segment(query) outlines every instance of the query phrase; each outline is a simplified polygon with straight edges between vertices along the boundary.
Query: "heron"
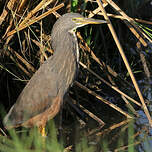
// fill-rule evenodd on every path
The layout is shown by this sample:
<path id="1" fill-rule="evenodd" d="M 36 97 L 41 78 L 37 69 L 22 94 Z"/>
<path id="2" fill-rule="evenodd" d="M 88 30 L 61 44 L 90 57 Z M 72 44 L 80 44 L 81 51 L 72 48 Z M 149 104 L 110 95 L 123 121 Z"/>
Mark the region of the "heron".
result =
<path id="1" fill-rule="evenodd" d="M 48 120 L 54 118 L 59 111 L 61 106 L 63 102 L 64 97 L 67 92 L 72 85 L 78 73 L 79 65 L 79 50 L 77 38 L 75 33 L 77 28 L 89 24 L 101 24 L 107 22 L 103 20 L 99 20 L 91 18 L 86 18 L 78 13 L 66 13 L 57 20 L 54 25 L 52 29 L 51 36 L 51 44 L 53 51 L 54 49 L 54 54 L 47 59 L 34 74 L 18 97 L 16 102 L 10 109 L 8 113 L 4 118 L 3 122 L 5 129 L 15 128 L 20 126 L 27 127 L 32 127 L 37 126 L 40 130 L 42 136 L 45 136 L 45 126 Z"/>

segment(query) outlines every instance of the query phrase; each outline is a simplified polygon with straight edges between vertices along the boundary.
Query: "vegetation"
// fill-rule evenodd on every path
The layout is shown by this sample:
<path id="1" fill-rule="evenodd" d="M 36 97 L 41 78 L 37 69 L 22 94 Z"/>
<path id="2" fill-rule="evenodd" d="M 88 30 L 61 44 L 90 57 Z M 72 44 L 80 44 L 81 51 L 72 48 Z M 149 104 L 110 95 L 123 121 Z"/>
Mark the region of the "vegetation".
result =
<path id="1" fill-rule="evenodd" d="M 115 151 L 149 151 L 151 148 L 151 135 L 149 126 L 152 126 L 152 120 L 150 119 L 152 94 L 151 81 L 152 52 L 152 24 L 150 0 L 107 1 L 101 3 L 97 0 L 93 2 L 77 0 L 68 1 L 44 0 L 30 1 L 23 0 L 19 1 L 15 0 L 1 0 L 0 7 L 0 99 L 1 103 L 0 114 L 0 121 L 1 123 L 5 114 L 15 102 L 18 96 L 28 81 L 39 67 L 47 58 L 53 54 L 50 42 L 51 37 L 50 35 L 52 27 L 58 17 L 67 12 L 78 12 L 86 16 L 101 19 L 105 19 L 109 24 L 101 25 L 89 25 L 76 31 L 79 42 L 80 52 L 80 69 L 78 78 L 71 89 L 69 93 L 73 100 L 72 106 L 66 103 L 63 110 L 62 136 L 58 131 L 59 125 L 58 115 L 55 119 L 56 128 L 53 123 L 51 120 L 47 126 L 47 131 L 48 137 L 45 139 L 39 135 L 37 128 L 29 129 L 22 128 L 10 130 L 8 133 L 0 122 L 0 152 L 27 151 L 78 151 L 89 152 L 110 150 Z M 79 116 L 72 107 L 76 107 L 80 109 L 82 115 Z M 135 118 L 133 122 L 125 118 Z M 75 101 L 79 102 L 76 106 Z"/>

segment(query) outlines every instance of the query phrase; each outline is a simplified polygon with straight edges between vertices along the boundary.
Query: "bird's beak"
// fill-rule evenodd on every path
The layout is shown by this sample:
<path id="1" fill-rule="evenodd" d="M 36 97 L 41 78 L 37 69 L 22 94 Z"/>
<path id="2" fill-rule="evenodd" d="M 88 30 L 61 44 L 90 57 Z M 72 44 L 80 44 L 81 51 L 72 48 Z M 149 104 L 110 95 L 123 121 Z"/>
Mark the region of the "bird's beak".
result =
<path id="1" fill-rule="evenodd" d="M 99 24 L 108 23 L 104 20 L 102 20 L 90 18 L 74 18 L 73 21 L 74 21 L 78 24 L 86 25 L 89 24 Z"/>
<path id="2" fill-rule="evenodd" d="M 99 24 L 108 23 L 104 20 L 102 20 L 90 18 L 84 18 L 83 22 L 86 24 Z"/>

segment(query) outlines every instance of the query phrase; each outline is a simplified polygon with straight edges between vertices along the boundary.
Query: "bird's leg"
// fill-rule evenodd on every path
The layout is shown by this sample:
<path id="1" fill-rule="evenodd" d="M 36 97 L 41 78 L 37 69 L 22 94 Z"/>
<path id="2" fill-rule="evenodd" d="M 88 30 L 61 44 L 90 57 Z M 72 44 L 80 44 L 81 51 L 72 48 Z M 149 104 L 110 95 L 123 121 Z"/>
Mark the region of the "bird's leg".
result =
<path id="1" fill-rule="evenodd" d="M 47 124 L 43 125 L 45 124 L 41 125 L 38 127 L 39 131 L 42 136 L 42 137 L 46 137 L 47 135 L 45 131 L 45 125 Z"/>
<path id="2" fill-rule="evenodd" d="M 62 103 L 60 109 L 59 114 L 59 139 L 62 139 L 60 137 L 63 137 L 63 133 L 61 132 L 63 132 L 62 123 L 62 117 L 63 109 L 63 105 Z"/>
<path id="3" fill-rule="evenodd" d="M 45 129 L 46 123 L 43 124 L 38 127 L 40 133 L 42 137 L 42 150 L 45 152 L 46 148 L 46 139 L 47 133 L 46 135 Z"/>

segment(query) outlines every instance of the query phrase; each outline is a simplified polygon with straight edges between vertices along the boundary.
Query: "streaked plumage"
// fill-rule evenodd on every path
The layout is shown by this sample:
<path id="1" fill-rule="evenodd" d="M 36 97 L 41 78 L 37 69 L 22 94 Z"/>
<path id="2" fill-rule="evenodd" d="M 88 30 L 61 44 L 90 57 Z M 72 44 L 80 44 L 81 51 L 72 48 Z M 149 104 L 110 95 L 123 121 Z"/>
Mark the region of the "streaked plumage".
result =
<path id="1" fill-rule="evenodd" d="M 78 70 L 78 64 L 79 54 L 77 40 L 74 31 L 77 27 L 92 23 L 87 19 L 85 19 L 82 15 L 75 13 L 67 13 L 59 18 L 53 27 L 51 37 L 51 44 L 54 51 L 53 56 L 49 57 L 33 76 L 23 90 L 19 96 L 16 102 L 12 107 L 9 112 L 4 119 L 4 126 L 7 128 L 16 127 L 20 126 L 31 127 L 35 125 L 39 127 L 44 125 L 48 120 L 53 118 L 58 112 L 63 101 L 64 96 L 73 82 L 77 74 Z M 100 24 L 99 22 L 95 24 Z M 83 18 L 85 21 L 84 23 Z"/>

